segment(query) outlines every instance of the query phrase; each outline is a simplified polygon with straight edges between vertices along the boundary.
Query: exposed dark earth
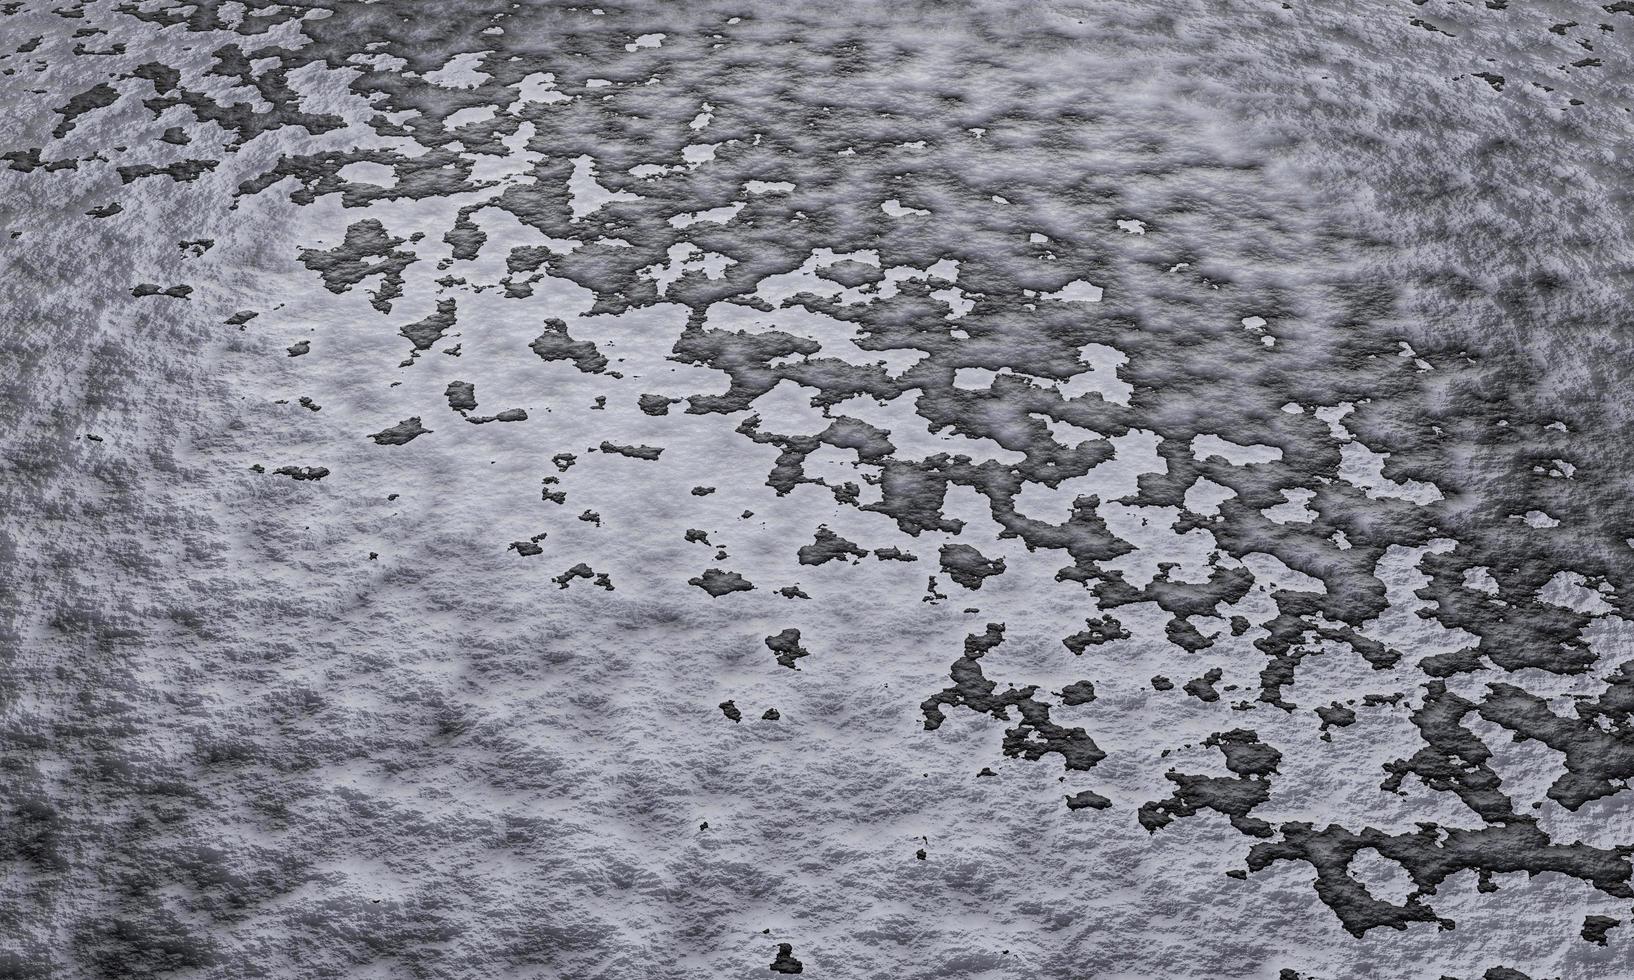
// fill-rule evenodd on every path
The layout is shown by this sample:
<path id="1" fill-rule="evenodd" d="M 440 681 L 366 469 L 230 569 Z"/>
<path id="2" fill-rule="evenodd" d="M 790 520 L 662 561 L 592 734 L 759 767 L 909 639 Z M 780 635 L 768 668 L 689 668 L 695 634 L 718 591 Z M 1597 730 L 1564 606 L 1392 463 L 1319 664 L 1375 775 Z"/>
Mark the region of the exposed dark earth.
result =
<path id="1" fill-rule="evenodd" d="M 1091 3 L 493 3 L 0 1 L 0 386 L 0 978 L 572 977 L 1619 978 L 1634 967 L 1634 384 L 1632 4 L 1559 0 L 1125 0 Z"/>

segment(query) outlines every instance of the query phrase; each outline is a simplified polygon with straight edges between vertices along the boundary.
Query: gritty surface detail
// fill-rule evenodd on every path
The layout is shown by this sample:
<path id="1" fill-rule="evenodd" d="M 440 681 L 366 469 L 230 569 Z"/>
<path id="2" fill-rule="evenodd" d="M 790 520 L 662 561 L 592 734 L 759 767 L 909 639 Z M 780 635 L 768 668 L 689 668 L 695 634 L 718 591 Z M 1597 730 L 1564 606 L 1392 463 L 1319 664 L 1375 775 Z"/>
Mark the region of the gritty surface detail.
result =
<path id="1" fill-rule="evenodd" d="M 241 2 L 48 3 L 0 3 L 4 354 L 0 408 L 0 975 L 22 977 L 754 977 L 1614 977 L 1626 974 L 1634 906 L 1634 498 L 1630 494 L 1626 174 L 1634 4 L 1453 2 L 846 5 Z"/>

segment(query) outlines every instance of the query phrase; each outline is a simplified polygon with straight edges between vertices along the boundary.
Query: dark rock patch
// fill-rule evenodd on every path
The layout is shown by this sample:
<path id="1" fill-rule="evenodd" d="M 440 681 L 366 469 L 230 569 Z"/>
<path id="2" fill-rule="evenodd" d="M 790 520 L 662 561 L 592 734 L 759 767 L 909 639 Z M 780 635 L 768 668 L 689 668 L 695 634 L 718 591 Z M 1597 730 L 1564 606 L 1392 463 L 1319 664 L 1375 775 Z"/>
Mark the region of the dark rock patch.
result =
<path id="1" fill-rule="evenodd" d="M 753 590 L 755 586 L 737 572 L 711 568 L 700 575 L 688 580 L 688 584 L 695 586 L 709 593 L 714 599 L 730 593 Z"/>
<path id="2" fill-rule="evenodd" d="M 957 583 L 965 588 L 973 590 L 980 589 L 984 580 L 1003 573 L 1005 569 L 1004 558 L 988 559 L 972 546 L 960 544 L 945 544 L 940 548 L 940 561 L 942 570 Z"/>
<path id="3" fill-rule="evenodd" d="M 787 628 L 777 634 L 765 638 L 765 644 L 774 654 L 779 665 L 797 670 L 796 661 L 809 655 L 810 651 L 800 645 L 801 633 L 799 629 Z"/>
<path id="4" fill-rule="evenodd" d="M 378 445 L 405 445 L 421 435 L 434 431 L 423 427 L 420 416 L 413 416 L 369 436 Z"/>

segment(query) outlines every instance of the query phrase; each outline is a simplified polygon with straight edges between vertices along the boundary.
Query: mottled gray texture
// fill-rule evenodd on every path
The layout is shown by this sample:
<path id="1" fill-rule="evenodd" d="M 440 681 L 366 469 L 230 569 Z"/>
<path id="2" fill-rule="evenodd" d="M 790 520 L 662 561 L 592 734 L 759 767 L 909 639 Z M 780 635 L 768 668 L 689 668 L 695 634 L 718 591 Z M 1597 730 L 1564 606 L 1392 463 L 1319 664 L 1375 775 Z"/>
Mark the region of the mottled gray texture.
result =
<path id="1" fill-rule="evenodd" d="M 1617 977 L 1627 974 L 1634 820 L 1634 590 L 1627 192 L 1630 2 L 1169 0 L 1087 4 L 564 3 L 0 2 L 0 206 L 8 263 L 0 284 L 0 975 L 23 977 L 1266 977 Z"/>

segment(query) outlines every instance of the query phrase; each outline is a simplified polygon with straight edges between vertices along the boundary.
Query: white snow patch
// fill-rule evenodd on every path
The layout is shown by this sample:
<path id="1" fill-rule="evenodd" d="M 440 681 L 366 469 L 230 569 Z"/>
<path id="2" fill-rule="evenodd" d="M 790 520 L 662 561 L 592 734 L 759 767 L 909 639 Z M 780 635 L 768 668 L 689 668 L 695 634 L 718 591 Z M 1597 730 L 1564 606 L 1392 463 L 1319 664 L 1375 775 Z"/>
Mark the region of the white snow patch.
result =
<path id="1" fill-rule="evenodd" d="M 440 87 L 455 89 L 469 89 L 478 87 L 492 76 L 477 69 L 487 59 L 488 52 L 478 52 L 458 53 L 441 68 L 425 74 L 424 80 Z"/>
<path id="2" fill-rule="evenodd" d="M 1348 866 L 1348 873 L 1363 885 L 1371 896 L 1377 900 L 1399 906 L 1403 905 L 1416 888 L 1406 868 L 1398 862 L 1388 859 L 1372 848 L 1366 848 L 1356 852 Z"/>
<path id="3" fill-rule="evenodd" d="M 882 203 L 881 208 L 887 215 L 893 218 L 898 218 L 911 215 L 930 215 L 930 210 L 909 207 L 902 205 L 899 199 L 892 198 Z"/>
<path id="4" fill-rule="evenodd" d="M 1128 406 L 1134 389 L 1132 385 L 1118 378 L 1118 369 L 1128 362 L 1128 356 L 1115 348 L 1097 343 L 1089 343 L 1080 348 L 1080 354 L 1090 369 L 1057 384 L 1056 388 L 1063 398 L 1070 400 L 1092 392 L 1099 393 L 1106 402 Z"/>
<path id="5" fill-rule="evenodd" d="M 622 191 L 612 191 L 599 184 L 595 178 L 595 163 L 592 157 L 586 154 L 573 159 L 574 169 L 569 181 L 570 203 L 574 222 L 593 213 L 610 203 L 641 200 L 642 196 Z"/>
<path id="6" fill-rule="evenodd" d="M 697 223 L 704 222 L 719 224 L 724 224 L 732 220 L 745 206 L 744 202 L 734 202 L 733 204 L 703 211 L 674 215 L 669 220 L 669 224 L 676 228 L 685 228 Z"/>
<path id="7" fill-rule="evenodd" d="M 555 77 L 553 73 L 533 73 L 523 78 L 518 86 L 518 103 L 526 103 L 530 102 L 550 104 L 572 101 L 572 97 L 555 89 Z M 521 106 L 513 104 L 513 111 Z"/>
<path id="8" fill-rule="evenodd" d="M 1490 595 L 1497 595 L 1500 590 L 1500 585 L 1491 574 L 1488 566 L 1475 566 L 1465 570 L 1461 584 L 1465 588 L 1486 593 Z"/>
<path id="9" fill-rule="evenodd" d="M 1315 496 L 1315 491 L 1305 488 L 1285 488 L 1281 490 L 1286 502 L 1263 510 L 1261 514 L 1275 523 L 1281 524 L 1300 523 L 1311 523 L 1320 515 L 1306 506 Z"/>
<path id="10" fill-rule="evenodd" d="M 398 184 L 394 168 L 379 163 L 367 161 L 359 161 L 345 165 L 335 174 L 343 181 L 367 183 L 389 188 Z"/>
<path id="11" fill-rule="evenodd" d="M 1203 516 L 1214 516 L 1219 514 L 1220 503 L 1237 496 L 1237 492 L 1229 488 L 1200 476 L 1186 491 L 1183 501 L 1186 511 Z"/>
<path id="12" fill-rule="evenodd" d="M 690 144 L 682 149 L 682 158 L 688 165 L 695 166 L 714 160 L 717 148 L 721 144 L 715 143 L 708 144 Z"/>
<path id="13" fill-rule="evenodd" d="M 488 121 L 496 115 L 496 108 L 491 105 L 461 108 L 444 119 L 444 126 L 448 129 L 455 129 L 476 123 Z"/>
<path id="14" fill-rule="evenodd" d="M 1365 495 L 1373 499 L 1388 498 L 1402 499 L 1422 506 L 1444 499 L 1442 492 L 1432 483 L 1414 480 L 1394 481 L 1383 475 L 1383 468 L 1389 454 L 1377 452 L 1352 439 L 1340 446 L 1341 458 L 1339 474 L 1341 479 L 1363 490 Z"/>
<path id="15" fill-rule="evenodd" d="M 1104 293 L 1102 288 L 1085 280 L 1074 280 L 1056 292 L 1041 295 L 1041 298 L 1069 302 L 1085 302 L 1092 303 L 1101 301 Z"/>
<path id="16" fill-rule="evenodd" d="M 1582 612 L 1597 615 L 1613 612 L 1615 608 L 1598 593 L 1587 586 L 1585 575 L 1574 571 L 1559 571 L 1539 590 L 1538 597 L 1541 601 Z"/>
<path id="17" fill-rule="evenodd" d="M 963 367 L 955 370 L 953 383 L 955 387 L 967 390 L 987 390 L 1000 373 L 990 369 L 981 368 Z"/>
<path id="18" fill-rule="evenodd" d="M 736 260 L 717 253 L 703 251 L 692 242 L 681 242 L 669 247 L 666 264 L 643 267 L 638 273 L 655 281 L 660 296 L 666 295 L 668 287 L 688 272 L 702 271 L 708 279 L 721 279 L 727 266 L 736 264 Z"/>

